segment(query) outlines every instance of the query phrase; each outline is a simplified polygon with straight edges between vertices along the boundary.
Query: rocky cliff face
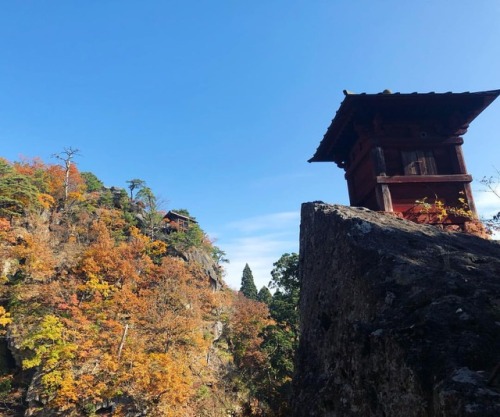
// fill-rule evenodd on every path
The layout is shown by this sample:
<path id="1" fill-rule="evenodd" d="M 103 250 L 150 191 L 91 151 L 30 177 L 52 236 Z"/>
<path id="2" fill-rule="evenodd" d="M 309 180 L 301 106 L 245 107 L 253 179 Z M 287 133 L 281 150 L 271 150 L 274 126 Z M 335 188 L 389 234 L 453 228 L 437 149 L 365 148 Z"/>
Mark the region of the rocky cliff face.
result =
<path id="1" fill-rule="evenodd" d="M 500 244 L 460 233 L 445 233 L 431 226 L 420 225 L 363 209 L 306 202 L 302 208 L 300 247 L 301 277 L 301 340 L 296 363 L 294 416 L 347 417 L 351 416 L 376 417 L 411 417 L 500 416 Z"/>

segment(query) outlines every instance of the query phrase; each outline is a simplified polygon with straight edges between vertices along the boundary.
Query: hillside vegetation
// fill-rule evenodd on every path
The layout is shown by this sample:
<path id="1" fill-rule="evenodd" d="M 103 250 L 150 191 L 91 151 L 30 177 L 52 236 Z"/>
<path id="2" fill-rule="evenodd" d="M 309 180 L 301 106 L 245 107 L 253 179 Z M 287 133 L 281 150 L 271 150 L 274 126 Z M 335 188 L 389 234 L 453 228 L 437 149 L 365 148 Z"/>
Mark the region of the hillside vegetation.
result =
<path id="1" fill-rule="evenodd" d="M 211 242 L 195 221 L 185 226 L 166 221 L 153 192 L 141 179 L 127 180 L 127 188 L 106 187 L 93 173 L 79 171 L 73 160 L 77 152 L 70 148 L 58 155 L 60 164 L 48 164 L 38 159 L 11 162 L 0 159 L 0 375 L 0 415 L 21 416 L 26 412 L 34 416 L 85 416 L 102 415 L 125 416 L 277 416 L 286 414 L 288 389 L 293 368 L 291 361 L 298 334 L 286 319 L 276 320 L 270 315 L 268 304 L 248 299 L 226 288 L 222 279 L 224 253 Z M 278 302 L 287 298 L 276 280 Z M 190 217 L 186 210 L 178 210 L 181 214 Z"/>

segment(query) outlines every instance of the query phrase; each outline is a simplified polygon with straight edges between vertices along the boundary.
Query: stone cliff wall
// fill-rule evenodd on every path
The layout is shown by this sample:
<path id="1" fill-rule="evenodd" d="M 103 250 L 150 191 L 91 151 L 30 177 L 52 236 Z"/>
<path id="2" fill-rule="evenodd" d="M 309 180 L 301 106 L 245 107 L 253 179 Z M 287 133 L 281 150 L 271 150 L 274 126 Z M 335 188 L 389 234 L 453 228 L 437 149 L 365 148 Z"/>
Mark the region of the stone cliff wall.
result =
<path id="1" fill-rule="evenodd" d="M 301 288 L 301 339 L 296 361 L 295 392 L 293 406 L 295 416 L 357 417 L 411 417 L 500 416 L 500 319 L 500 244 L 464 234 L 442 232 L 432 226 L 420 225 L 363 209 L 306 202 L 302 208 L 300 247 Z"/>

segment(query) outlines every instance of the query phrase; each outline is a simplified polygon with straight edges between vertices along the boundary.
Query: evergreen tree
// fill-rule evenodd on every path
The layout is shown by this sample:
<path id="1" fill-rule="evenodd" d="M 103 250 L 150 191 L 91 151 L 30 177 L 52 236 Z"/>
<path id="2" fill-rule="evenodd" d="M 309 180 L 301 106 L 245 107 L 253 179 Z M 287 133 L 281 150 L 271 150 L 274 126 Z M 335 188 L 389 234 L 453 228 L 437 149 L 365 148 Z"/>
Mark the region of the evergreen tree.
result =
<path id="1" fill-rule="evenodd" d="M 143 185 L 137 193 L 135 198 L 139 201 L 144 205 L 144 209 L 142 213 L 143 219 L 143 228 L 145 233 L 153 240 L 157 237 L 157 233 L 161 227 L 163 215 L 158 209 L 158 202 L 157 198 L 149 187 Z M 132 194 L 132 187 L 131 192 Z"/>
<path id="2" fill-rule="evenodd" d="M 39 205 L 38 197 L 39 191 L 28 176 L 16 173 L 14 169 L 4 160 L 0 160 L 0 215 L 9 218 L 16 216 L 21 216 L 25 211 L 30 209 Z"/>
<path id="3" fill-rule="evenodd" d="M 91 172 L 81 172 L 80 174 L 83 179 L 84 179 L 86 187 L 87 187 L 87 192 L 91 192 L 100 191 L 104 188 L 104 184 L 102 182 L 96 175 Z"/>
<path id="4" fill-rule="evenodd" d="M 272 278 L 269 286 L 276 289 L 270 307 L 271 316 L 284 327 L 288 328 L 294 332 L 298 339 L 298 331 L 299 323 L 298 310 L 300 287 L 298 272 L 298 254 L 294 253 L 290 254 L 284 253 L 278 261 L 273 264 L 274 268 L 271 272 Z"/>
<path id="5" fill-rule="evenodd" d="M 271 293 L 267 287 L 265 286 L 263 286 L 259 291 L 257 297 L 258 301 L 262 302 L 268 305 L 270 305 L 272 301 L 273 298 Z"/>
<path id="6" fill-rule="evenodd" d="M 273 264 L 274 268 L 271 272 L 272 278 L 270 287 L 276 289 L 269 306 L 270 315 L 276 324 L 267 327 L 264 333 L 263 349 L 267 353 L 270 364 L 268 375 L 273 383 L 267 393 L 269 403 L 277 416 L 289 415 L 289 405 L 291 397 L 291 381 L 294 370 L 294 356 L 298 345 L 299 333 L 298 307 L 300 288 L 298 269 L 298 255 L 285 253 L 277 262 Z"/>
<path id="7" fill-rule="evenodd" d="M 254 300 L 258 300 L 258 295 L 251 269 L 247 263 L 243 269 L 243 273 L 241 283 L 240 291 L 246 298 Z"/>
<path id="8" fill-rule="evenodd" d="M 130 199 L 131 201 L 135 198 L 134 197 L 133 191 L 137 189 L 139 192 L 144 186 L 145 188 L 146 184 L 144 180 L 138 179 L 134 179 L 126 181 L 129 184 L 128 187 L 130 190 Z"/>

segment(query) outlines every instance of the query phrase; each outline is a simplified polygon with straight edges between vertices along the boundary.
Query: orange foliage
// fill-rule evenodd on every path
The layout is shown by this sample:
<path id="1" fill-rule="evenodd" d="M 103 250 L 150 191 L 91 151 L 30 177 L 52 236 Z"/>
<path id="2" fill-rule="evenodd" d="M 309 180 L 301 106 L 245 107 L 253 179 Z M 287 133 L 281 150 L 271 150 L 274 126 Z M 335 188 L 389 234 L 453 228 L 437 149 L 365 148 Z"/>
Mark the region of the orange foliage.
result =
<path id="1" fill-rule="evenodd" d="M 48 176 L 47 180 L 48 184 L 47 185 L 47 192 L 55 198 L 59 199 L 63 197 L 64 187 L 64 181 L 65 175 L 63 167 L 56 165 L 49 165 L 46 171 Z"/>
<path id="2" fill-rule="evenodd" d="M 10 221 L 6 218 L 0 217 L 0 240 L 4 242 L 7 242 L 11 244 L 15 242 L 15 238 L 12 232 Z"/>
<path id="3" fill-rule="evenodd" d="M 213 293 L 203 268 L 167 255 L 167 244 L 158 240 L 152 240 L 130 224 L 121 211 L 98 206 L 99 197 L 86 195 L 78 169 L 72 164 L 70 174 L 70 188 L 67 203 L 63 210 L 37 211 L 28 220 L 29 230 L 17 225 L 14 233 L 8 220 L 0 218 L 1 254 L 17 259 L 25 280 L 9 287 L 13 308 L 8 313 L 0 309 L 0 324 L 9 324 L 12 336 L 25 341 L 26 368 L 38 369 L 40 397 L 60 415 L 72 415 L 75 409 L 109 400 L 132 397 L 137 410 L 148 410 L 148 416 L 194 415 L 191 407 L 201 380 L 215 380 L 207 365 L 207 353 L 212 348 L 211 328 L 214 312 L 227 302 Z M 58 165 L 45 165 L 39 158 L 14 164 L 15 171 L 31 178 L 40 191 L 37 197 L 41 207 L 52 210 L 64 196 L 65 169 Z M 248 305 L 243 313 L 235 313 L 233 327 L 234 338 L 241 341 L 243 359 L 258 361 L 256 349 L 260 344 L 259 329 L 268 322 L 264 305 Z M 125 406 L 118 405 L 113 415 L 125 415 Z M 93 205 L 79 204 L 90 199 Z"/>
<path id="4" fill-rule="evenodd" d="M 120 260 L 119 253 L 114 241 L 111 237 L 109 232 L 103 222 L 95 222 L 91 228 L 91 232 L 95 240 L 84 253 L 79 268 L 83 275 L 87 280 L 98 279 L 113 284 L 120 280 L 121 275 L 119 269 Z"/>
<path id="5" fill-rule="evenodd" d="M 105 226 L 110 230 L 113 235 L 118 235 L 122 234 L 124 230 L 127 226 L 127 223 L 123 217 L 121 212 L 117 210 L 109 209 L 98 209 L 99 218 L 100 222 L 104 223 Z"/>
<path id="6" fill-rule="evenodd" d="M 40 158 L 36 157 L 31 159 L 23 157 L 20 161 L 13 164 L 14 171 L 19 174 L 29 177 L 41 193 L 47 194 L 56 200 L 61 200 L 64 196 L 65 168 L 60 165 L 46 165 Z M 69 193 L 73 193 L 72 200 L 80 200 L 86 188 L 85 182 L 75 164 L 70 165 L 69 176 Z"/>
<path id="7" fill-rule="evenodd" d="M 29 158 L 21 155 L 20 161 L 14 163 L 14 167 L 18 173 L 30 176 L 34 174 L 38 170 L 42 170 L 46 167 L 40 157 Z"/>
<path id="8" fill-rule="evenodd" d="M 265 327 L 274 323 L 269 317 L 269 311 L 267 305 L 247 298 L 238 292 L 233 306 L 234 312 L 231 321 L 231 332 L 235 349 L 235 359 L 238 366 L 243 367 L 251 371 L 256 371 L 262 369 L 267 359 L 264 353 L 260 348 L 263 341 L 262 332 Z"/>
<path id="9" fill-rule="evenodd" d="M 62 200 L 64 197 L 64 191 L 65 171 L 64 167 L 57 165 L 48 165 L 45 170 L 47 178 L 47 193 L 53 196 L 57 200 Z M 68 195 L 73 192 L 81 194 L 85 191 L 85 182 L 75 164 L 70 165 L 69 178 L 69 191 Z"/>
<path id="10" fill-rule="evenodd" d="M 11 254 L 20 260 L 18 268 L 22 271 L 23 275 L 28 278 L 42 281 L 50 277 L 54 274 L 54 269 L 56 265 L 56 261 L 50 245 L 50 237 L 46 231 L 42 230 L 36 230 L 32 233 L 25 233 L 18 241 L 17 245 L 12 248 Z"/>

